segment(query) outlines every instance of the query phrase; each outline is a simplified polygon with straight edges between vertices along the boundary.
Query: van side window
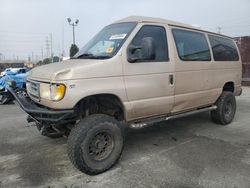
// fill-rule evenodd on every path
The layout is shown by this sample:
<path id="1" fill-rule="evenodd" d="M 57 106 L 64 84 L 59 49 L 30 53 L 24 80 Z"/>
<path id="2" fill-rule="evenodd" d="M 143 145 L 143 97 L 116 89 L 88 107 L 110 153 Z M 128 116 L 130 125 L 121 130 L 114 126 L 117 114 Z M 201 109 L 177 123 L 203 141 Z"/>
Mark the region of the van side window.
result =
<path id="1" fill-rule="evenodd" d="M 210 61 L 211 57 L 209 48 L 205 35 L 201 33 L 190 31 L 178 29 L 172 29 L 172 31 L 177 49 L 178 53 L 180 59 L 184 61 Z"/>
<path id="2" fill-rule="evenodd" d="M 167 40 L 165 28 L 160 26 L 159 26 L 146 25 L 141 28 L 132 41 L 131 44 L 136 46 L 140 46 L 143 38 L 149 37 L 153 38 L 155 46 L 156 52 L 155 58 L 152 60 L 149 61 L 153 62 L 151 61 L 156 62 L 167 61 L 169 60 L 168 51 Z M 149 62 L 148 60 L 147 62 Z"/>
<path id="3" fill-rule="evenodd" d="M 217 36 L 209 35 L 209 39 L 212 49 L 215 62 L 216 61 L 237 61 L 239 60 L 239 56 L 237 51 L 235 43 L 231 40 L 226 38 L 224 38 Z"/>

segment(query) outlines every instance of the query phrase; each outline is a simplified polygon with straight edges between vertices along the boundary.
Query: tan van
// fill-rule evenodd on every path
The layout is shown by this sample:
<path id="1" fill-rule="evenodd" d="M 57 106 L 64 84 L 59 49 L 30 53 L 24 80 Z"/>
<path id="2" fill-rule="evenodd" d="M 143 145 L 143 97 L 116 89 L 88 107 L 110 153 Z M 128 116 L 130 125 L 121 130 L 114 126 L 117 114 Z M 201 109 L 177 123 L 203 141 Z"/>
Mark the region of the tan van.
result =
<path id="1" fill-rule="evenodd" d="M 38 128 L 43 135 L 51 137 L 66 135 L 68 139 L 68 155 L 75 167 L 88 174 L 97 174 L 105 171 L 113 166 L 118 160 L 124 147 L 124 134 L 125 128 L 141 128 L 157 122 L 205 111 L 211 111 L 211 117 L 214 122 L 224 125 L 228 124 L 233 120 L 236 109 L 235 96 L 241 95 L 241 61 L 237 47 L 232 38 L 214 33 L 209 32 L 187 25 L 161 19 L 142 17 L 128 17 L 105 27 L 70 60 L 38 67 L 31 71 L 27 80 L 27 91 L 15 91 L 14 82 L 10 82 L 9 90 L 23 109 L 29 114 L 28 122 L 35 121 Z"/>

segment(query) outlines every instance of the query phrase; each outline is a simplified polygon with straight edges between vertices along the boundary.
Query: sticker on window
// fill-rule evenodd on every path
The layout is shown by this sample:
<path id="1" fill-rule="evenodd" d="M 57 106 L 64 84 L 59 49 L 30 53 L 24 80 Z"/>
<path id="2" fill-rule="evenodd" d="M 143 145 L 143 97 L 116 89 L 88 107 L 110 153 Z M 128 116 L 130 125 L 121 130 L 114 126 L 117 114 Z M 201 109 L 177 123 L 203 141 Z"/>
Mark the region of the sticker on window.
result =
<path id="1" fill-rule="evenodd" d="M 111 40 L 124 39 L 125 38 L 127 34 L 114 34 L 116 35 L 113 35 L 108 39 Z"/>
<path id="2" fill-rule="evenodd" d="M 112 53 L 112 52 L 114 48 L 111 47 L 106 49 L 106 53 Z"/>

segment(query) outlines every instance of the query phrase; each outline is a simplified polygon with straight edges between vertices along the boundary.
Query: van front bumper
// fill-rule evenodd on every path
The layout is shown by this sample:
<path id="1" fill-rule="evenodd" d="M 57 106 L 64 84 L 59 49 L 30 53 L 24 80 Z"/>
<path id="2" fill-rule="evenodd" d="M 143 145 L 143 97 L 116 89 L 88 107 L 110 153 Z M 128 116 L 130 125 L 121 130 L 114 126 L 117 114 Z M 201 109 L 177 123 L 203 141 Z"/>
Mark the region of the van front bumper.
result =
<path id="1" fill-rule="evenodd" d="M 27 94 L 26 90 L 16 90 L 12 87 L 8 87 L 7 89 L 11 94 L 15 100 L 15 103 L 18 103 L 22 110 L 26 112 L 32 119 L 38 123 L 43 124 L 60 124 L 72 121 L 75 117 L 75 113 L 74 109 L 62 110 L 58 110 L 50 109 L 44 106 L 39 105 L 32 101 Z"/>

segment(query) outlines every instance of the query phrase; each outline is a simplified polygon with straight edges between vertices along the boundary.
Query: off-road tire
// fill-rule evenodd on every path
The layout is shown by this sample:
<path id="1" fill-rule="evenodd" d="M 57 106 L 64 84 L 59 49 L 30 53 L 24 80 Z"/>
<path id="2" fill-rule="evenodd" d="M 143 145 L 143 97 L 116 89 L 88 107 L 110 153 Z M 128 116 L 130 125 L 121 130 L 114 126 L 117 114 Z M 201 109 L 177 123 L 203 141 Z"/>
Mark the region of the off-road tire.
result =
<path id="1" fill-rule="evenodd" d="M 110 116 L 102 114 L 94 114 L 85 118 L 72 128 L 71 132 L 68 138 L 68 155 L 70 160 L 76 168 L 85 173 L 91 175 L 95 175 L 103 172 L 109 169 L 116 164 L 120 157 L 123 149 L 124 143 L 124 131 L 121 124 L 117 120 Z M 95 157 L 101 156 L 103 152 L 105 157 L 100 159 L 92 159 Z M 93 141 L 94 140 L 97 139 L 95 146 L 93 148 Z M 94 150 L 99 150 L 100 149 L 102 153 L 97 154 L 99 153 Z M 107 134 L 105 139 L 102 134 Z M 112 140 L 108 145 L 108 140 Z M 106 149 L 103 148 L 106 147 Z"/>
<path id="2" fill-rule="evenodd" d="M 233 93 L 229 91 L 223 91 L 221 95 L 215 104 L 217 107 L 217 109 L 212 111 L 211 112 L 211 117 L 212 121 L 218 124 L 225 125 L 231 123 L 234 118 L 236 110 L 236 102 L 235 97 Z"/>

